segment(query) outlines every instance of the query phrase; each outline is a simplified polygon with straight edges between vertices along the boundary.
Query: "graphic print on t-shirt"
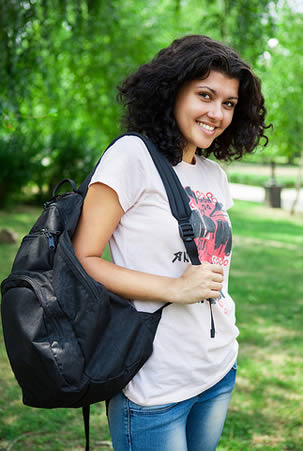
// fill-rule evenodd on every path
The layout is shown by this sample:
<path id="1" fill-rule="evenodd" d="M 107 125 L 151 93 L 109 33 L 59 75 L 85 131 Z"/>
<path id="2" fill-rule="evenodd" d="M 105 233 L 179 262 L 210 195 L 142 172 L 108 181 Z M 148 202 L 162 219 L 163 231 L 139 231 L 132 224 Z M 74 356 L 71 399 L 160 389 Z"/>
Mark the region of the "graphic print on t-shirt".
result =
<path id="1" fill-rule="evenodd" d="M 190 220 L 192 224 L 200 261 L 227 266 L 229 262 L 229 257 L 231 253 L 232 241 L 232 231 L 229 218 L 223 206 L 211 192 L 203 193 L 199 191 L 194 192 L 190 187 L 186 187 L 185 190 L 190 200 L 190 205 L 192 212 Z M 172 262 L 191 262 L 186 252 L 175 252 Z M 225 295 L 221 291 L 221 296 L 216 300 L 216 304 L 221 308 L 226 316 L 230 311 L 224 301 Z"/>
<path id="2" fill-rule="evenodd" d="M 211 192 L 203 193 L 199 191 L 195 192 L 189 187 L 186 187 L 185 190 L 190 200 L 190 205 L 192 210 L 191 221 L 193 228 L 200 261 L 217 264 L 224 266 L 228 266 L 228 258 L 231 252 L 232 242 L 232 232 L 230 222 L 227 214 L 222 205 Z M 172 262 L 179 261 L 190 262 L 188 255 L 184 252 L 176 252 Z"/>
<path id="3" fill-rule="evenodd" d="M 192 191 L 190 187 L 186 187 L 185 190 L 190 199 L 190 205 L 192 210 L 191 221 L 194 231 L 195 240 L 198 250 L 199 257 L 201 262 L 205 261 L 225 266 L 229 263 L 227 257 L 231 254 L 232 240 L 232 232 L 230 222 L 228 216 L 221 203 L 209 192 L 205 194 Z"/>

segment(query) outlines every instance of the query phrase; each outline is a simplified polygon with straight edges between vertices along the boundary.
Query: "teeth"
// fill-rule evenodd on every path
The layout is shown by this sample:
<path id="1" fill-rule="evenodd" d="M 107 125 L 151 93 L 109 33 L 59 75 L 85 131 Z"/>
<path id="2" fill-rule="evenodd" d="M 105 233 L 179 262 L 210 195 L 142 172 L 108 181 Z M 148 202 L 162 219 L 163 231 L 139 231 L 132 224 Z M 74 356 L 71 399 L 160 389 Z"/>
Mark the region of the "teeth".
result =
<path id="1" fill-rule="evenodd" d="M 211 126 L 210 126 L 206 124 L 199 122 L 198 121 L 198 125 L 203 128 L 204 128 L 209 131 L 212 131 L 216 128 Z"/>

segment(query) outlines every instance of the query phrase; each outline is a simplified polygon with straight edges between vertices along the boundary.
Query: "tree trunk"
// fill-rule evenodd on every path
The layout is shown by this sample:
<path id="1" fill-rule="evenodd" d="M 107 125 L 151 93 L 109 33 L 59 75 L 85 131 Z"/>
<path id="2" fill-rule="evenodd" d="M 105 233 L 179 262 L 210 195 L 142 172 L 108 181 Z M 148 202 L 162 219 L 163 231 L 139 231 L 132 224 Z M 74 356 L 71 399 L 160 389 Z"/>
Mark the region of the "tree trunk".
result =
<path id="1" fill-rule="evenodd" d="M 296 196 L 291 207 L 290 213 L 292 216 L 295 212 L 295 209 L 299 199 L 301 187 L 302 186 L 303 174 L 303 151 L 302 149 L 301 154 L 300 162 L 299 164 L 297 177 L 296 184 Z"/>

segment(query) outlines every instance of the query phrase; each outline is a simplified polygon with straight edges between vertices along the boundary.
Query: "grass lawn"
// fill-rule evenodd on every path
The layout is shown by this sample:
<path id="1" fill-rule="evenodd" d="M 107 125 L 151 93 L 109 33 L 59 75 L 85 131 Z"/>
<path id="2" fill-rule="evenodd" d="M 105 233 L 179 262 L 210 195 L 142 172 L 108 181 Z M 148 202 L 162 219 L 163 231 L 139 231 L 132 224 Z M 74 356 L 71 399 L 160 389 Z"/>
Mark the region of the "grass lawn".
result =
<path id="1" fill-rule="evenodd" d="M 247 163 L 243 162 L 233 161 L 231 164 L 223 166 L 228 174 L 228 178 L 231 183 L 236 183 L 259 186 L 263 187 L 265 183 L 267 183 L 271 177 L 272 173 L 270 165 Z M 295 188 L 298 175 L 298 167 L 296 166 L 276 165 L 275 170 L 275 177 L 277 182 L 286 188 Z"/>
<path id="2" fill-rule="evenodd" d="M 240 330 L 239 342 L 240 347 L 238 379 L 219 450 L 303 450 L 303 356 L 302 352 L 303 340 L 302 322 L 303 308 L 303 215 L 290 218 L 289 214 L 279 210 L 268 209 L 260 205 L 238 201 L 231 212 L 234 235 L 233 257 L 231 270 L 230 289 L 237 306 L 237 319 Z"/>
<path id="3" fill-rule="evenodd" d="M 237 201 L 230 213 L 233 225 L 234 237 L 233 255 L 230 282 L 230 291 L 235 300 L 237 308 L 237 319 L 240 330 L 239 342 L 240 346 L 238 377 L 229 412 L 218 450 L 303 450 L 303 334 L 302 327 L 303 303 L 303 215 L 290 216 L 286 212 L 266 208 L 260 204 Z M 84 437 L 82 428 L 81 411 L 77 409 L 61 409 L 53 410 L 33 409 L 22 405 L 20 391 L 11 372 L 0 334 L 0 450 L 83 450 Z M 108 450 L 109 435 L 103 403 L 92 406 L 91 431 L 91 449 Z M 21 237 L 28 231 L 39 211 L 34 208 L 20 208 L 10 212 L 0 211 L 0 227 L 11 226 Z M 0 280 L 7 276 L 18 245 L 0 245 Z"/>

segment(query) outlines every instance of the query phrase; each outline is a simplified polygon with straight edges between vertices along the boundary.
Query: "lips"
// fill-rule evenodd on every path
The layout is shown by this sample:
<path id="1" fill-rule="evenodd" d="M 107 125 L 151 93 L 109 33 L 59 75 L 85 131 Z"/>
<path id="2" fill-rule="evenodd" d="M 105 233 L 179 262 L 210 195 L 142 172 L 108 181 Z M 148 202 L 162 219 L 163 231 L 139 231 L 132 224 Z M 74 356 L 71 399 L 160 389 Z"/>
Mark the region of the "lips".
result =
<path id="1" fill-rule="evenodd" d="M 199 127 L 208 134 L 213 135 L 215 131 L 217 127 L 216 127 L 213 125 L 208 124 L 203 122 L 197 121 L 196 121 Z"/>

